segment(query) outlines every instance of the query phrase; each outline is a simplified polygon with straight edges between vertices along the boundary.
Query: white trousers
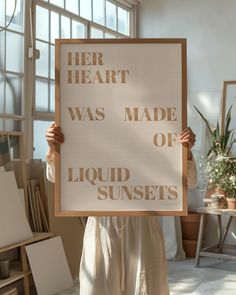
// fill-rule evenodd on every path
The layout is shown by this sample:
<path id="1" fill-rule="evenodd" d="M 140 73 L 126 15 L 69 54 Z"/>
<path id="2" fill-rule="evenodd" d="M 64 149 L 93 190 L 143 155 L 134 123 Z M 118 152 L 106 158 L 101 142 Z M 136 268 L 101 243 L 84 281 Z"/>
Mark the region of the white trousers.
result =
<path id="1" fill-rule="evenodd" d="M 167 264 L 165 252 L 163 236 L 158 217 L 89 217 L 85 230 L 82 255 L 80 269 L 80 295 L 169 295 L 168 284 Z"/>

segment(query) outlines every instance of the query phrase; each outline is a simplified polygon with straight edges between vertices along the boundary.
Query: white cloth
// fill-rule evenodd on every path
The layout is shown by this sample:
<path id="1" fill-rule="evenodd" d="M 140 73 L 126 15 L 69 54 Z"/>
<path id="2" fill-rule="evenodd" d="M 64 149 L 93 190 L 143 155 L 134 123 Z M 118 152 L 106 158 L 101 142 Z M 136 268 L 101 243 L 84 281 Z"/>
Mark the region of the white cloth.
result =
<path id="1" fill-rule="evenodd" d="M 166 255 L 168 260 L 173 260 L 175 261 L 185 259 L 186 255 L 183 249 L 182 238 L 182 233 L 181 226 L 180 217 L 176 216 L 177 217 L 164 216 L 166 217 L 161 217 L 161 222 L 165 243 L 165 249 Z M 196 165 L 194 157 L 192 161 L 188 161 L 188 188 L 193 188 L 195 187 L 197 182 Z"/>
<path id="2" fill-rule="evenodd" d="M 89 217 L 86 226 L 84 235 L 82 256 L 80 267 L 80 295 L 169 295 L 167 265 L 163 235 L 160 226 L 159 217 L 133 217 Z M 53 164 L 47 164 L 47 177 L 49 181 L 55 182 L 55 168 Z M 193 178 L 196 173 L 192 173 L 194 164 L 188 164 L 189 177 Z"/>

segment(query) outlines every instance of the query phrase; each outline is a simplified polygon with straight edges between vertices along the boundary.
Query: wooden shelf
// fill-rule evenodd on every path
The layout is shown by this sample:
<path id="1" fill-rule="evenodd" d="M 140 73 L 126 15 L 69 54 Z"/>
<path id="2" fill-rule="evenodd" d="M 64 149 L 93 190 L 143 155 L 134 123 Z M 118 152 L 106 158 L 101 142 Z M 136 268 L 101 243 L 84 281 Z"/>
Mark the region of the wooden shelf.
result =
<path id="1" fill-rule="evenodd" d="M 12 261 L 10 264 L 10 276 L 9 278 L 4 280 L 0 280 L 0 290 L 5 287 L 19 280 L 23 279 L 24 283 L 24 294 L 26 295 L 30 295 L 29 286 L 29 278 L 32 274 L 29 266 L 26 253 L 25 246 L 31 244 L 51 238 L 54 235 L 51 233 L 33 233 L 33 237 L 32 238 L 27 240 L 21 241 L 17 243 L 0 248 L 0 253 L 6 252 L 10 250 L 17 249 L 21 250 L 20 251 L 20 260 L 18 261 Z"/>
<path id="2" fill-rule="evenodd" d="M 25 275 L 24 274 L 22 271 L 14 271 L 14 270 L 10 272 L 10 277 L 4 280 L 0 280 L 0 288 L 2 288 L 14 282 L 24 278 Z"/>
<path id="3" fill-rule="evenodd" d="M 33 237 L 30 239 L 19 242 L 5 247 L 0 248 L 0 253 L 8 251 L 19 247 L 34 243 L 51 237 L 54 235 L 51 233 L 33 233 Z"/>

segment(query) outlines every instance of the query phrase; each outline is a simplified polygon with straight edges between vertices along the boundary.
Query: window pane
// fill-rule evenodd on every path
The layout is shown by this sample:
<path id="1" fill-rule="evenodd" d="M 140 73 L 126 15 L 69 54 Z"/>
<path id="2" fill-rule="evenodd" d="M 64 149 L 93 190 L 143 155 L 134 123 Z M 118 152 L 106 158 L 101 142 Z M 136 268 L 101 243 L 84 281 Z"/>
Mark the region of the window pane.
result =
<path id="1" fill-rule="evenodd" d="M 22 113 L 22 78 L 18 76 L 14 75 L 7 75 L 6 78 L 6 98 L 7 98 L 5 102 L 6 102 L 6 113 L 13 114 L 21 115 Z"/>
<path id="2" fill-rule="evenodd" d="M 40 49 L 40 58 L 36 60 L 36 75 L 46 77 L 48 77 L 49 73 L 48 72 L 48 54 L 49 56 L 48 48 L 48 44 L 43 42 L 37 41 L 36 42 L 36 47 L 39 51 Z"/>
<path id="3" fill-rule="evenodd" d="M 56 83 L 52 82 L 50 84 L 50 112 L 54 112 L 55 110 L 55 84 Z"/>
<path id="4" fill-rule="evenodd" d="M 23 68 L 23 61 L 22 63 L 23 57 L 23 36 L 19 34 L 8 32 L 6 32 L 6 69 L 10 71 L 21 72 L 22 72 Z"/>
<path id="5" fill-rule="evenodd" d="M 81 23 L 77 22 L 73 20 L 72 21 L 72 38 L 85 38 L 85 25 Z"/>
<path id="6" fill-rule="evenodd" d="M 51 42 L 54 43 L 55 43 L 55 39 L 58 39 L 59 37 L 59 15 L 57 13 L 51 12 L 51 26 L 50 24 L 51 32 Z"/>
<path id="7" fill-rule="evenodd" d="M 116 38 L 116 36 L 112 34 L 106 33 L 105 34 L 105 38 L 114 39 Z"/>
<path id="8" fill-rule="evenodd" d="M 5 79 L 2 73 L 0 71 L 0 113 L 4 113 L 4 95 L 5 97 L 4 92 L 4 79 Z"/>
<path id="9" fill-rule="evenodd" d="M 39 6 L 36 6 L 36 38 L 41 39 L 47 41 L 49 40 L 49 14 L 48 10 L 43 8 Z"/>
<path id="10" fill-rule="evenodd" d="M 60 7 L 64 8 L 64 0 L 50 0 L 50 3 Z"/>
<path id="11" fill-rule="evenodd" d="M 10 134 L 9 139 L 10 154 L 10 158 L 13 159 L 20 159 L 20 140 L 19 136 L 13 136 L 15 135 L 11 136 Z"/>
<path id="12" fill-rule="evenodd" d="M 118 8 L 118 31 L 123 34 L 128 35 L 129 35 L 129 15 L 128 11 L 125 10 L 119 7 Z"/>
<path id="13" fill-rule="evenodd" d="M 55 46 L 50 46 L 50 78 L 53 79 L 55 78 Z"/>
<path id="14" fill-rule="evenodd" d="M 0 34 L 0 71 L 4 69 L 5 67 L 5 34 L 6 33 L 2 32 Z"/>
<path id="15" fill-rule="evenodd" d="M 45 133 L 47 129 L 53 122 L 49 121 L 34 121 L 34 149 L 33 158 L 36 159 L 41 159 L 45 160 L 46 158 L 46 154 L 48 147 L 48 145 L 45 137 Z"/>
<path id="16" fill-rule="evenodd" d="M 66 0 L 66 10 L 71 11 L 73 13 L 78 15 L 79 10 L 78 3 L 79 5 L 79 0 Z"/>
<path id="17" fill-rule="evenodd" d="M 92 19 L 91 14 L 91 0 L 80 0 L 80 16 L 86 19 L 90 20 Z"/>
<path id="18" fill-rule="evenodd" d="M 105 21 L 104 14 L 104 0 L 93 0 L 93 21 L 98 23 L 104 25 Z"/>
<path id="19" fill-rule="evenodd" d="M 5 130 L 8 131 L 21 131 L 21 121 L 17 120 L 7 119 L 5 121 Z"/>
<path id="20" fill-rule="evenodd" d="M 114 30 L 116 30 L 116 5 L 113 5 L 115 4 L 108 2 L 110 1 L 106 1 L 106 26 Z"/>
<path id="21" fill-rule="evenodd" d="M 71 37 L 70 32 L 70 19 L 66 17 L 62 16 L 61 17 L 61 38 L 69 38 Z"/>
<path id="22" fill-rule="evenodd" d="M 8 28 L 17 31 L 23 31 L 23 1 L 21 0 L 17 0 L 17 3 L 15 13 L 11 23 Z M 15 4 L 15 0 L 7 0 L 6 3 L 6 24 L 8 24 L 12 17 L 14 10 Z M 2 0 L 1 0 L 1 2 L 5 2 Z"/>
<path id="23" fill-rule="evenodd" d="M 48 112 L 48 102 L 49 98 L 48 91 L 48 84 L 47 80 L 36 79 L 36 95 L 35 93 L 36 99 L 36 107 L 35 105 L 36 111 L 43 111 Z"/>
<path id="24" fill-rule="evenodd" d="M 93 28 L 91 28 L 91 38 L 103 38 L 103 31 Z"/>
<path id="25" fill-rule="evenodd" d="M 5 25 L 5 1 L 0 1 L 0 26 L 4 27 Z"/>

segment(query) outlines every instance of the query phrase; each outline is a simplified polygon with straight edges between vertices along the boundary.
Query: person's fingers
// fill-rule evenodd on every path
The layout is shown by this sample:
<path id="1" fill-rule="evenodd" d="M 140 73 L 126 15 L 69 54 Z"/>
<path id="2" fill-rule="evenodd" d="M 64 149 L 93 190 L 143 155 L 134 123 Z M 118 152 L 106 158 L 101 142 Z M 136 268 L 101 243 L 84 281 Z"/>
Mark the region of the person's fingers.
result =
<path id="1" fill-rule="evenodd" d="M 46 136 L 47 141 L 49 138 L 51 140 L 52 139 L 56 140 L 60 142 L 63 142 L 64 141 L 64 137 L 60 136 L 59 136 L 56 134 L 51 133 L 47 133 Z"/>
<path id="2" fill-rule="evenodd" d="M 190 132 L 187 132 L 185 133 L 181 135 L 180 135 L 179 139 L 182 140 L 188 138 L 193 138 L 191 139 L 196 140 L 196 135 L 195 134 Z"/>
<path id="3" fill-rule="evenodd" d="M 184 130 L 180 133 L 180 136 L 182 136 L 186 134 L 191 134 L 195 135 L 193 131 L 189 128 L 188 128 Z"/>
<path id="4" fill-rule="evenodd" d="M 55 124 L 57 123 L 53 122 L 48 129 L 51 128 L 59 130 L 61 130 L 61 127 Z"/>
<path id="5" fill-rule="evenodd" d="M 196 141 L 196 138 L 191 134 L 186 134 L 185 136 L 181 137 L 180 136 L 180 141 L 185 140 L 189 140 L 187 139 L 194 141 Z"/>
<path id="6" fill-rule="evenodd" d="M 181 131 L 180 135 L 181 135 L 189 131 L 192 131 L 190 127 L 189 127 L 185 128 L 185 129 Z"/>
<path id="7" fill-rule="evenodd" d="M 46 132 L 46 134 L 50 134 L 49 133 L 53 134 L 57 134 L 59 136 L 64 137 L 64 135 L 59 129 L 53 128 L 49 128 Z"/>

